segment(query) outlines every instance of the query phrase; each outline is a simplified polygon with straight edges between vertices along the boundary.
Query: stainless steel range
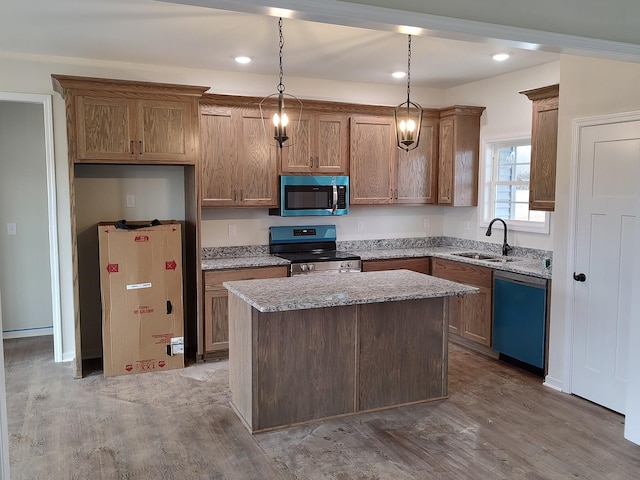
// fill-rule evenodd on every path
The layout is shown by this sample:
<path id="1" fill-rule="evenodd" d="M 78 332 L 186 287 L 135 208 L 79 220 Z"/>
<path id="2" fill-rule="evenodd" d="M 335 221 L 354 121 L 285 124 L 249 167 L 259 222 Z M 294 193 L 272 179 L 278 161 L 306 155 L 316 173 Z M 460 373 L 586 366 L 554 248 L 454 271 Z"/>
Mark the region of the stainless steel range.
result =
<path id="1" fill-rule="evenodd" d="M 342 251 L 336 250 L 336 225 L 317 225 L 311 226 L 270 227 L 269 239 L 270 253 L 282 258 L 288 259 L 291 263 L 289 272 L 289 276 L 320 273 L 348 273 L 361 271 L 361 260 L 359 256 Z"/>

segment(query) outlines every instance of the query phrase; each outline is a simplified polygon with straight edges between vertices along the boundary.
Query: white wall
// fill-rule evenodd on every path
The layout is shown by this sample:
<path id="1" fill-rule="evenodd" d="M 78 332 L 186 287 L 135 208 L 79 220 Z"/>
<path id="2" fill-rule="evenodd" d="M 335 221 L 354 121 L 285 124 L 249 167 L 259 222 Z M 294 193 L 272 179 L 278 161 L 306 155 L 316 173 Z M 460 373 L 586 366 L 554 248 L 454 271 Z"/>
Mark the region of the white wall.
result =
<path id="1" fill-rule="evenodd" d="M 53 333 L 52 302 L 49 250 L 46 169 L 43 114 L 43 105 L 3 101 L 0 106 L 0 286 L 5 294 L 3 331 L 5 338 L 36 335 L 49 335 Z M 8 236 L 7 226 L 10 222 L 16 224 L 16 236 Z"/>
<path id="2" fill-rule="evenodd" d="M 560 388 L 569 377 L 570 367 L 569 349 L 570 333 L 566 331 L 567 301 L 571 293 L 568 289 L 573 269 L 573 259 L 568 257 L 570 234 L 574 227 L 568 221 L 570 213 L 570 185 L 572 178 L 570 167 L 572 151 L 572 123 L 573 119 L 640 110 L 640 96 L 637 91 L 640 80 L 640 64 L 588 59 L 580 57 L 564 56 L 561 61 L 558 152 L 556 190 L 553 285 L 551 311 L 548 382 Z M 631 360 L 628 370 L 634 374 L 629 380 L 631 390 L 637 391 L 639 380 L 636 373 L 640 370 L 640 349 L 631 347 Z M 640 417 L 640 401 L 628 405 L 627 416 L 632 419 Z M 639 318 L 636 314 L 632 319 L 632 331 L 637 335 Z M 632 291 L 640 291 L 640 284 L 636 275 Z M 636 420 L 636 429 L 640 421 Z"/>
<path id="3" fill-rule="evenodd" d="M 481 206 L 483 198 L 484 165 L 486 165 L 486 150 L 485 146 L 487 142 L 509 139 L 531 137 L 532 109 L 531 101 L 519 91 L 560 83 L 560 62 L 556 62 L 446 90 L 446 104 L 451 105 L 457 104 L 485 106 L 486 110 L 481 117 L 480 154 L 481 175 L 479 189 Z M 482 226 L 482 208 L 463 208 L 447 208 L 444 223 L 444 235 L 502 244 L 501 230 L 486 238 L 486 226 Z M 509 245 L 552 250 L 553 244 L 553 214 L 551 214 L 550 234 L 537 234 L 513 231 L 509 232 Z M 464 229 L 468 222 L 469 230 Z"/>

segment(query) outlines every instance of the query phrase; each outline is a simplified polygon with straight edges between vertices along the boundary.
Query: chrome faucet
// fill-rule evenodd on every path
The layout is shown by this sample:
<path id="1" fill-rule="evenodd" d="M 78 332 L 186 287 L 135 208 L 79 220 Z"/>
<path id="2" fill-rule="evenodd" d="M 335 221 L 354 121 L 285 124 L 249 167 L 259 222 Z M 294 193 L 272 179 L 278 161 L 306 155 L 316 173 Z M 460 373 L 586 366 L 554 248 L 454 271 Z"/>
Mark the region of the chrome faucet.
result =
<path id="1" fill-rule="evenodd" d="M 507 240 L 507 224 L 503 219 L 499 218 L 494 218 L 489 224 L 488 228 L 486 232 L 486 236 L 491 236 L 492 232 L 492 225 L 497 221 L 503 222 L 504 230 L 504 237 L 503 241 L 502 252 L 503 256 L 507 256 L 512 247 L 508 245 Z"/>

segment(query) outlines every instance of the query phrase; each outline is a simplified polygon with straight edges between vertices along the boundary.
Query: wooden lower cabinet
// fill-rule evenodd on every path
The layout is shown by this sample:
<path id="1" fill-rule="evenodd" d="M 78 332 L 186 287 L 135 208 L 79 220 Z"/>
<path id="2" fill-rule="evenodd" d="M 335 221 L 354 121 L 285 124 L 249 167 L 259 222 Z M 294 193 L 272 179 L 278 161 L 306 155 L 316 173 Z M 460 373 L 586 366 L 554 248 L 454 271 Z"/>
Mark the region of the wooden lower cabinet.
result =
<path id="1" fill-rule="evenodd" d="M 392 270 L 405 269 L 425 274 L 430 274 L 431 272 L 429 257 L 421 257 L 417 258 L 382 259 L 378 260 L 367 260 L 362 262 L 362 272 Z"/>
<path id="2" fill-rule="evenodd" d="M 258 279 L 283 277 L 287 277 L 287 266 L 275 266 L 271 267 L 248 268 L 240 269 L 214 270 L 203 271 L 204 297 L 204 356 L 228 356 L 229 343 L 228 300 L 227 290 L 222 284 L 227 281 Z"/>
<path id="3" fill-rule="evenodd" d="M 487 347 L 491 347 L 492 331 L 492 269 L 480 266 L 438 258 L 432 258 L 432 275 L 449 280 L 474 286 L 480 289 L 480 293 L 449 298 L 449 332 Z"/>

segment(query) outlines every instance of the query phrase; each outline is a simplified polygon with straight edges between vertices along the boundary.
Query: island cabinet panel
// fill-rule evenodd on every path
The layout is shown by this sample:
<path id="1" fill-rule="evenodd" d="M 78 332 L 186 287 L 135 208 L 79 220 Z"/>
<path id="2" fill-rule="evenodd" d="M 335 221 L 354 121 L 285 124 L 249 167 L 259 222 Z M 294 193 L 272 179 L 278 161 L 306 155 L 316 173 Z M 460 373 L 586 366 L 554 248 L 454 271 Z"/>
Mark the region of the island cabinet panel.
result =
<path id="1" fill-rule="evenodd" d="M 481 290 L 478 294 L 460 296 L 451 298 L 449 308 L 449 332 L 457 335 L 487 347 L 491 347 L 492 317 L 492 269 L 471 264 L 438 258 L 434 258 L 432 264 L 432 275 L 438 277 L 465 284 L 475 286 Z"/>
<path id="2" fill-rule="evenodd" d="M 274 312 L 265 317 L 256 314 L 254 329 L 255 352 L 254 357 L 254 390 L 257 404 L 261 407 L 253 412 L 256 429 L 260 430 L 354 412 L 355 366 L 354 346 L 356 341 L 356 306 L 339 308 L 323 308 L 308 310 L 302 318 L 298 311 Z"/>
<path id="3" fill-rule="evenodd" d="M 258 432 L 346 414 L 443 398 L 447 396 L 447 298 L 440 297 L 423 299 L 270 312 L 259 312 L 234 293 L 229 293 L 230 364 L 229 371 L 233 406 L 251 432 Z"/>
<path id="4" fill-rule="evenodd" d="M 290 146 L 286 146 L 282 151 L 281 169 L 283 174 L 292 173 L 326 174 L 341 175 L 348 174 L 349 168 L 349 121 L 348 116 L 343 114 L 310 113 L 299 116 L 291 115 L 289 129 L 293 131 Z"/>
<path id="5" fill-rule="evenodd" d="M 429 301 L 419 300 L 378 304 L 365 304 L 359 306 L 358 319 L 358 328 L 360 332 L 358 373 L 359 383 L 359 410 L 367 410 L 392 405 L 406 404 L 429 398 L 433 399 L 447 396 L 447 366 L 443 348 L 447 348 L 446 343 L 442 341 L 446 323 L 445 298 L 437 298 Z"/>
<path id="6" fill-rule="evenodd" d="M 390 259 L 366 260 L 362 262 L 362 272 L 373 271 L 380 271 L 404 269 L 426 274 L 431 274 L 430 257 L 422 257 L 420 258 L 404 258 Z"/>
<path id="7" fill-rule="evenodd" d="M 228 301 L 228 292 L 221 284 L 226 281 L 245 280 L 264 278 L 287 277 L 287 267 L 283 266 L 221 270 L 212 270 L 203 272 L 204 296 L 204 356 L 228 356 L 229 346 Z"/>

